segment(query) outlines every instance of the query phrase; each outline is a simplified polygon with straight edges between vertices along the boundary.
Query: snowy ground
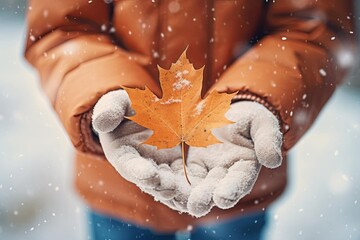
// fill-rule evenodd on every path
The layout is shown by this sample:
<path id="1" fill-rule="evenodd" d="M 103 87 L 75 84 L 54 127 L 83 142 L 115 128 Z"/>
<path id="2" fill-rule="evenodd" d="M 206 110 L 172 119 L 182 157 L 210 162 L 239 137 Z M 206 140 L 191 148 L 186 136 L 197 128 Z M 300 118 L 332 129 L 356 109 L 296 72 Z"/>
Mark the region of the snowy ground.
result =
<path id="1" fill-rule="evenodd" d="M 21 57 L 24 26 L 20 19 L 11 21 L 0 18 L 1 35 L 0 40 L 0 209 L 0 239 L 29 239 L 33 240 L 50 239 L 87 239 L 85 213 L 85 208 L 72 189 L 71 169 L 72 165 L 71 156 L 73 154 L 71 146 L 57 119 L 39 89 L 34 73 Z M 312 129 L 293 150 L 289 169 L 290 178 L 288 190 L 271 209 L 271 221 L 267 233 L 267 240 L 290 239 L 326 239 L 330 240 L 345 239 L 360 239 L 360 89 L 352 89 L 348 86 L 343 86 L 333 97 Z"/>

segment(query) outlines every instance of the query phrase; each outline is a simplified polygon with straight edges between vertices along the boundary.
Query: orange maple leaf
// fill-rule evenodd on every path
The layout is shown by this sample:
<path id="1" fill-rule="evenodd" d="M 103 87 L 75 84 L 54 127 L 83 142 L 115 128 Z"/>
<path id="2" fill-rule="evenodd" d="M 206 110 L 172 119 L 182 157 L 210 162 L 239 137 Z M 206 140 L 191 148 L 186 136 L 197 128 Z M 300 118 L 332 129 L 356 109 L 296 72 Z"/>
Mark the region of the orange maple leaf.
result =
<path id="1" fill-rule="evenodd" d="M 186 57 L 186 49 L 176 63 L 172 64 L 169 70 L 164 69 L 158 66 L 160 77 L 160 83 L 163 95 L 160 99 L 146 87 L 143 89 L 124 88 L 128 93 L 132 103 L 132 107 L 136 113 L 134 116 L 127 118 L 146 128 L 153 130 L 153 134 L 143 143 L 155 146 L 160 149 L 173 147 L 182 144 L 183 157 L 185 174 L 186 174 L 184 155 L 184 145 L 199 147 L 205 147 L 211 144 L 220 143 L 211 132 L 212 129 L 224 126 L 233 122 L 224 117 L 230 106 L 231 100 L 236 93 L 228 94 L 215 91 L 210 92 L 203 100 L 201 97 L 201 92 L 204 67 L 196 70 Z"/>

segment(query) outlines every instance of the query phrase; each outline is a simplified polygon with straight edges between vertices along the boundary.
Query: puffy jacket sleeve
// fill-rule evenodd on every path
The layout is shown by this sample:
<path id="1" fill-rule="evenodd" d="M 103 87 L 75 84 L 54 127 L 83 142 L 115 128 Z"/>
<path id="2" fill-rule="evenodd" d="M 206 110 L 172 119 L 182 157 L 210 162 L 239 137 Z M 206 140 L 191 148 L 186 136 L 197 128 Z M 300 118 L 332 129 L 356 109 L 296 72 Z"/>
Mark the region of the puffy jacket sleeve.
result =
<path id="1" fill-rule="evenodd" d="M 347 70 L 352 66 L 354 61 L 355 39 L 353 27 L 354 16 L 352 10 L 352 2 L 348 0 L 341 1 L 335 0 L 303 0 L 299 1 L 281 0 L 268 2 L 265 20 L 265 36 L 247 52 L 235 61 L 219 80 L 216 88 L 221 91 L 240 91 L 237 99 L 248 99 L 262 102 L 279 117 L 282 123 L 284 135 L 284 151 L 288 150 L 295 144 L 311 125 L 328 99 L 332 94 L 337 85 L 342 81 Z"/>
<path id="2" fill-rule="evenodd" d="M 63 0 L 59 1 L 41 0 L 30 0 L 28 8 L 27 20 L 28 28 L 25 55 L 27 60 L 36 68 L 40 76 L 42 86 L 76 148 L 85 152 L 101 153 L 101 148 L 93 139 L 91 133 L 91 110 L 99 98 L 108 91 L 118 89 L 122 86 L 137 87 L 147 86 L 156 92 L 157 87 L 154 81 L 142 66 L 147 60 L 142 56 L 136 55 L 119 48 L 112 38 L 113 29 L 111 25 L 112 5 L 102 0 Z"/>

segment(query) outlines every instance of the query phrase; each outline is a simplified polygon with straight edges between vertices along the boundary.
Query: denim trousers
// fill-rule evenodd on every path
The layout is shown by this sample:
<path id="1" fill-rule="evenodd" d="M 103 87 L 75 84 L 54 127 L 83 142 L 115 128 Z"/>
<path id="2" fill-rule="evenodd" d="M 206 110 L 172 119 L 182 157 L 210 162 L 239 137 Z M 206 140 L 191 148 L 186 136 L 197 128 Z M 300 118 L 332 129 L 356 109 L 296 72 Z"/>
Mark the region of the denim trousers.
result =
<path id="1" fill-rule="evenodd" d="M 179 231 L 169 234 L 163 234 L 155 233 L 148 229 L 124 222 L 118 219 L 115 219 L 108 216 L 102 215 L 93 211 L 89 211 L 89 220 L 90 240 L 134 240 L 138 239 L 163 240 L 223 240 L 227 239 L 246 240 L 258 240 L 262 239 L 262 235 L 266 224 L 266 212 L 258 212 L 246 215 L 228 220 L 220 221 L 214 224 L 203 225 L 197 226 L 189 230 Z"/>

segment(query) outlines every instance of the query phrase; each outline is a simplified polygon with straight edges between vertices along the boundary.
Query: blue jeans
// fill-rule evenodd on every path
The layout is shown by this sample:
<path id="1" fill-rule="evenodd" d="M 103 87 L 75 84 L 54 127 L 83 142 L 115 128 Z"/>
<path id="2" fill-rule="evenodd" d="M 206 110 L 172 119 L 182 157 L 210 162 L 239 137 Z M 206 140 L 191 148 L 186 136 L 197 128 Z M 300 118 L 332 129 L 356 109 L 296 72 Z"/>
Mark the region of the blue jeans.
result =
<path id="1" fill-rule="evenodd" d="M 180 231 L 169 234 L 163 234 L 153 233 L 151 230 L 123 222 L 120 220 L 111 218 L 107 216 L 99 214 L 95 212 L 89 212 L 89 225 L 91 232 L 92 240 L 134 240 L 138 239 L 171 240 L 223 240 L 227 239 L 246 240 L 261 240 L 266 221 L 266 216 L 265 212 L 260 212 L 249 215 L 247 215 L 233 219 L 219 222 L 215 224 L 198 226 L 190 231 Z"/>

